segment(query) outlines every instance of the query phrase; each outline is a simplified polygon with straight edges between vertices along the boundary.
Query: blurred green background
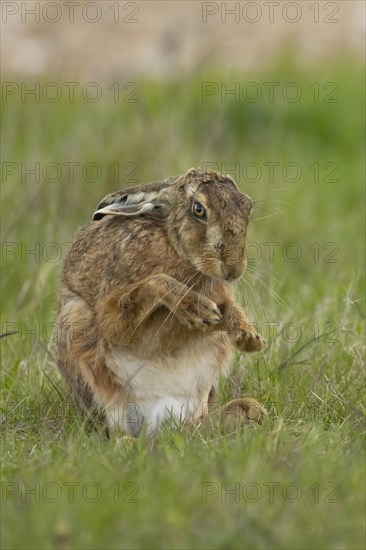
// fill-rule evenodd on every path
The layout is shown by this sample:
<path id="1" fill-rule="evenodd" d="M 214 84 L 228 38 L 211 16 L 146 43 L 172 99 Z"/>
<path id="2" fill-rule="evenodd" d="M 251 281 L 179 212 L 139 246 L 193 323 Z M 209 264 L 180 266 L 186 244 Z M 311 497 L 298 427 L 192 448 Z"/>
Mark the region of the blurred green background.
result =
<path id="1" fill-rule="evenodd" d="M 50 81 L 62 84 L 68 78 L 7 76 L 7 81 L 19 84 L 19 92 L 2 96 L 2 331 L 19 330 L 1 341 L 2 379 L 2 548 L 332 548 L 364 548 L 364 460 L 365 392 L 364 361 L 365 344 L 364 261 L 364 67 L 361 59 L 345 51 L 326 60 L 301 63 L 290 47 L 277 50 L 274 62 L 242 71 L 210 62 L 171 78 L 156 78 L 152 75 L 98 81 L 103 93 L 100 100 L 91 104 L 77 92 L 73 103 L 64 95 L 55 104 L 41 98 Z M 61 264 L 75 230 L 88 221 L 100 199 L 113 190 L 178 174 L 192 167 L 209 167 L 230 174 L 257 203 L 249 233 L 249 266 L 237 293 L 251 320 L 257 322 L 269 345 L 263 354 L 235 356 L 232 376 L 222 383 L 222 401 L 247 393 L 264 403 L 270 414 L 265 425 L 224 437 L 187 434 L 182 428 L 166 427 L 153 442 L 142 437 L 136 443 L 117 438 L 107 441 L 87 429 L 68 401 L 66 388 L 53 362 L 52 330 L 57 310 L 56 293 Z M 21 82 L 32 86 L 37 81 L 40 87 L 40 102 L 21 94 Z M 268 96 L 268 82 L 275 83 L 273 102 Z M 291 102 L 295 88 L 288 84 L 295 83 L 302 96 Z M 239 85 L 240 96 L 222 93 Z M 247 95 L 256 90 L 263 92 L 256 102 Z M 115 81 L 120 83 L 120 99 L 115 101 Z M 207 82 L 215 92 L 206 98 Z M 135 102 L 125 100 L 133 89 Z"/>

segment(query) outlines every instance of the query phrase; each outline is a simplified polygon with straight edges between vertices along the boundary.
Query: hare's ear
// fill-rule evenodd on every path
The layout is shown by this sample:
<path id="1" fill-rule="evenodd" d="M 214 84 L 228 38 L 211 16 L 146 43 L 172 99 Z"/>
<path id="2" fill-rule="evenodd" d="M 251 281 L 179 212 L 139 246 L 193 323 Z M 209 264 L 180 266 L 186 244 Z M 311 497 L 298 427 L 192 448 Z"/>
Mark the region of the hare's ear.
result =
<path id="1" fill-rule="evenodd" d="M 169 204 L 166 198 L 159 200 L 159 195 L 155 193 L 137 193 L 129 195 L 129 194 L 122 195 L 113 194 L 105 198 L 99 205 L 93 216 L 92 220 L 99 220 L 107 215 L 122 216 L 126 217 L 137 216 L 144 214 L 148 214 L 152 217 L 161 219 L 166 217 Z"/>

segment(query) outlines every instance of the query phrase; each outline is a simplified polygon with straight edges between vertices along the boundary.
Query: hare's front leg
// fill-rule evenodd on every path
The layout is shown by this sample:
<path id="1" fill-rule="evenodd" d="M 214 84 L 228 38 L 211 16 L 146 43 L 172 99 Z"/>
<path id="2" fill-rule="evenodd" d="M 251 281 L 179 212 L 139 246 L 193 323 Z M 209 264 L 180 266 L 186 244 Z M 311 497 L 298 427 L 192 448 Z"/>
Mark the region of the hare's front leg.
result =
<path id="1" fill-rule="evenodd" d="M 123 343 L 130 343 L 135 341 L 137 330 L 159 306 L 164 306 L 183 324 L 191 328 L 195 327 L 203 330 L 206 325 L 219 325 L 222 321 L 222 315 L 216 303 L 166 274 L 152 276 L 134 285 L 125 286 L 118 290 L 114 290 L 111 294 L 98 305 L 98 323 L 105 338 L 112 344 L 119 345 Z"/>
<path id="2" fill-rule="evenodd" d="M 263 337 L 257 333 L 255 329 L 249 322 L 245 314 L 238 304 L 236 304 L 233 300 L 220 307 L 223 314 L 223 320 L 224 330 L 227 331 L 229 337 L 237 348 L 242 351 L 251 352 L 263 350 L 266 346 L 266 343 Z"/>

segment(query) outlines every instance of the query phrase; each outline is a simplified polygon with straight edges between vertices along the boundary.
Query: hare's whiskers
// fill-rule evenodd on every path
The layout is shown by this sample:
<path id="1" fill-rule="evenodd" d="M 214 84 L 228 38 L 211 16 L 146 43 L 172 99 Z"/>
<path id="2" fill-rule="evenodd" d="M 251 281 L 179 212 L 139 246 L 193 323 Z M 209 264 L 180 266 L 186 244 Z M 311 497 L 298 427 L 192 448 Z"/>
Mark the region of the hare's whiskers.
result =
<path id="1" fill-rule="evenodd" d="M 278 210 L 274 212 L 265 216 L 259 217 L 260 218 L 253 217 L 252 222 L 253 222 L 269 218 L 275 216 L 280 213 L 283 214 L 283 212 L 282 210 Z"/>
<path id="2" fill-rule="evenodd" d="M 162 299 L 163 299 L 167 296 L 173 291 L 169 290 L 158 300 L 158 301 L 154 303 L 152 307 L 148 309 L 148 310 L 136 326 L 135 329 L 132 334 L 134 334 L 138 328 L 156 307 L 158 306 Z M 189 283 L 190 281 L 194 275 L 188 280 Z"/>
<path id="3" fill-rule="evenodd" d="M 258 207 L 258 203 L 268 202 L 269 203 L 278 203 L 285 204 L 291 206 L 293 205 L 293 203 L 279 199 L 258 199 L 254 200 L 254 210 L 255 210 L 260 207 Z"/>
<path id="4" fill-rule="evenodd" d="M 156 337 L 164 325 L 176 312 L 180 304 L 185 297 L 193 288 L 195 283 L 192 284 L 192 285 L 188 287 L 187 291 L 182 295 L 174 305 L 169 312 L 169 313 L 165 319 L 162 323 L 159 328 L 155 334 Z M 185 283 L 187 287 L 190 282 L 196 275 L 196 273 L 194 273 Z M 202 277 L 201 273 L 200 276 L 197 282 L 199 282 Z"/>
<path id="5" fill-rule="evenodd" d="M 248 274 L 248 275 L 260 283 L 269 293 L 279 305 L 283 308 L 288 311 L 290 311 L 290 309 L 287 303 L 279 296 L 277 292 L 272 289 L 268 284 L 259 277 L 257 273 L 252 273 L 249 269 Z"/>
<path id="6" fill-rule="evenodd" d="M 269 316 L 267 312 L 267 310 L 260 296 L 256 291 L 255 293 L 255 289 L 250 280 L 248 278 L 244 281 L 243 279 L 241 282 L 241 287 L 244 291 L 249 290 L 253 294 L 251 295 L 255 296 L 258 301 L 262 311 L 263 315 L 269 320 Z M 251 309 L 255 311 L 255 308 L 250 296 L 248 292 L 247 298 L 250 304 Z M 248 289 L 246 288 L 246 284 L 247 284 L 249 288 Z"/>

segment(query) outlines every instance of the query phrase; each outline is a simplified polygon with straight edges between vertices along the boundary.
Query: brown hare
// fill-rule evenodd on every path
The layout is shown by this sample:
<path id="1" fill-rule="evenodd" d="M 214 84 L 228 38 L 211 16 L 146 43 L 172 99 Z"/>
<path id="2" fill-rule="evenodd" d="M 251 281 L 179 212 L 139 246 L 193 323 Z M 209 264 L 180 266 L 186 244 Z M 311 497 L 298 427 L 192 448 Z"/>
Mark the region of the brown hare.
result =
<path id="1" fill-rule="evenodd" d="M 244 352 L 264 350 L 265 342 L 249 323 L 247 317 L 234 299 L 233 283 L 241 277 L 246 267 L 245 250 L 247 229 L 252 210 L 252 200 L 238 189 L 234 181 L 215 172 L 204 173 L 191 168 L 186 174 L 110 194 L 99 205 L 91 221 L 77 233 L 63 267 L 59 296 L 59 310 L 56 334 L 58 365 L 73 391 L 85 409 L 102 411 L 110 431 L 119 430 L 128 435 L 136 437 L 144 424 L 151 434 L 167 417 L 196 426 L 207 425 L 218 419 L 231 431 L 235 425 L 261 421 L 266 410 L 252 398 L 237 399 L 211 413 L 208 404 L 213 400 L 221 376 L 227 374 L 232 346 Z"/>

